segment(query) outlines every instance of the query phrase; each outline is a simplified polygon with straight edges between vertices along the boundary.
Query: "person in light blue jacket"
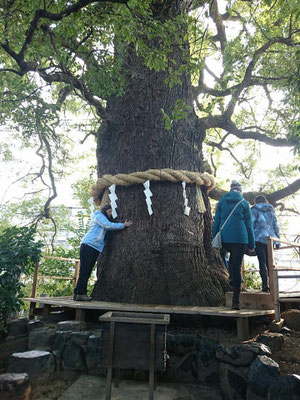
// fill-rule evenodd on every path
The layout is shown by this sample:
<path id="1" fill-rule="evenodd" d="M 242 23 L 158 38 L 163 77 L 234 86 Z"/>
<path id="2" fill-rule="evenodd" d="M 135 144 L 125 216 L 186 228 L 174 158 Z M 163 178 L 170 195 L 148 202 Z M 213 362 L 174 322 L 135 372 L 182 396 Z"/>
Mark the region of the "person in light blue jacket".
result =
<path id="1" fill-rule="evenodd" d="M 268 203 L 266 197 L 262 195 L 260 195 L 255 198 L 255 205 L 251 208 L 254 231 L 255 236 L 256 248 L 256 253 L 258 258 L 259 264 L 260 275 L 262 280 L 262 292 L 269 292 L 268 277 L 268 261 L 267 242 L 266 237 L 275 237 L 280 238 L 278 221 L 276 217 L 274 207 Z M 280 246 L 277 243 L 276 246 Z"/>
<path id="2" fill-rule="evenodd" d="M 233 288 L 232 309 L 240 309 L 239 299 L 240 295 L 241 279 L 241 267 L 244 254 L 248 247 L 250 252 L 254 252 L 255 244 L 251 213 L 249 203 L 243 198 L 242 191 L 242 185 L 238 182 L 234 180 L 231 184 L 229 192 L 222 196 L 217 205 L 213 228 L 213 238 L 223 225 L 229 215 L 236 205 L 239 204 L 221 231 L 222 240 L 222 244 L 226 251 L 230 253 L 229 264 L 230 282 Z"/>
<path id="3" fill-rule="evenodd" d="M 80 252 L 80 267 L 79 278 L 75 289 L 74 290 L 74 301 L 90 301 L 93 299 L 89 296 L 87 296 L 87 283 L 99 255 L 103 250 L 105 244 L 105 240 L 106 231 L 120 230 L 130 226 L 134 223 L 127 220 L 123 223 L 115 223 L 111 221 L 112 209 L 111 205 L 106 205 L 100 211 L 96 211 L 91 221 L 90 226 L 88 231 L 81 241 Z"/>

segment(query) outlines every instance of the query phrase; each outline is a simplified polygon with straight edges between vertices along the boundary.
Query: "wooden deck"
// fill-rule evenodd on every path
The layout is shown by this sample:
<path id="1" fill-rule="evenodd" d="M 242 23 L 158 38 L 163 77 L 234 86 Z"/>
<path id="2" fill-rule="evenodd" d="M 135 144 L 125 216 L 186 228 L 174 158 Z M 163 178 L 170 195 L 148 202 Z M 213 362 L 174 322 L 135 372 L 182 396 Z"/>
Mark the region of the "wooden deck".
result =
<path id="1" fill-rule="evenodd" d="M 266 315 L 270 317 L 274 315 L 274 309 L 249 309 L 233 310 L 228 307 L 222 306 L 217 307 L 183 306 L 161 305 L 136 304 L 109 302 L 94 301 L 90 302 L 83 302 L 73 301 L 73 297 L 43 297 L 41 298 L 25 298 L 24 300 L 30 303 L 30 314 L 31 318 L 42 313 L 46 317 L 50 315 L 51 311 L 74 309 L 76 310 L 76 320 L 84 320 L 86 310 L 104 311 L 141 312 L 170 314 L 195 315 L 202 315 L 220 317 L 227 317 L 234 318 L 237 323 L 237 332 L 239 340 L 247 340 L 249 337 L 249 318 Z M 38 303 L 42 303 L 44 307 L 40 308 L 36 307 Z"/>

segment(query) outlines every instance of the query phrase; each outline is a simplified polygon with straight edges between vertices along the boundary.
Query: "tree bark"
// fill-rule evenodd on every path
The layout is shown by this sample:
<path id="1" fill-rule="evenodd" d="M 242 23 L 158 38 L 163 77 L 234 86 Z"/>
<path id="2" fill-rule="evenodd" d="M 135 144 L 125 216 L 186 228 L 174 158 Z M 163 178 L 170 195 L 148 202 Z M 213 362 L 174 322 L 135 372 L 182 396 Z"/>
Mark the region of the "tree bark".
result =
<path id="1" fill-rule="evenodd" d="M 217 251 L 211 248 L 211 231 L 212 221 L 211 210 L 206 188 L 197 189 L 194 184 L 187 184 L 187 194 L 191 211 L 189 216 L 184 215 L 182 188 L 181 183 L 162 182 L 151 183 L 150 188 L 152 192 L 153 214 L 149 216 L 146 205 L 143 184 L 126 187 L 117 186 L 118 220 L 131 219 L 135 223 L 132 227 L 113 233 L 99 267 L 100 274 L 92 295 L 96 300 L 150 304 L 207 305 L 221 305 L 224 301 L 224 291 L 228 288 L 226 271 Z M 107 112 L 112 117 L 103 123 L 98 134 L 97 158 L 99 176 L 106 174 L 129 173 L 151 169 L 169 168 L 203 172 L 202 144 L 205 136 L 205 129 L 196 116 L 193 110 L 192 89 L 189 75 L 181 76 L 182 84 L 169 88 L 165 83 L 166 73 L 147 69 L 136 55 L 132 48 L 128 48 L 124 57 L 124 69 L 128 83 L 126 92 L 123 96 L 110 98 L 107 104 Z M 187 118 L 173 123 L 171 130 L 166 130 L 161 111 L 169 114 L 177 98 L 190 107 Z M 188 49 L 174 46 L 174 57 L 179 65 L 183 62 L 184 54 Z M 199 190 L 201 190 L 205 205 L 207 211 L 199 210 L 198 204 Z"/>

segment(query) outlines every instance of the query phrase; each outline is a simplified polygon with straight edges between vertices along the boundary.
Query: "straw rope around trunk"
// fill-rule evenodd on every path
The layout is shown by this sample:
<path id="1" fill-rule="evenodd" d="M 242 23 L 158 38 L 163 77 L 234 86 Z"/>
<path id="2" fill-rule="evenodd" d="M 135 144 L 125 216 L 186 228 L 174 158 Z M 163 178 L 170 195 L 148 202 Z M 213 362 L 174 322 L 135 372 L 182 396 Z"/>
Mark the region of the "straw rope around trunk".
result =
<path id="1" fill-rule="evenodd" d="M 99 205 L 103 203 L 102 199 L 105 189 L 114 184 L 124 186 L 129 186 L 137 184 L 141 184 L 148 180 L 153 181 L 163 181 L 180 182 L 193 183 L 199 186 L 206 186 L 208 191 L 212 190 L 215 185 L 215 180 L 213 176 L 206 173 L 193 172 L 182 170 L 176 170 L 165 168 L 167 169 L 152 169 L 145 171 L 135 172 L 128 174 L 119 174 L 113 175 L 107 174 L 98 179 L 96 183 L 92 188 L 91 195 L 94 199 L 95 204 Z"/>

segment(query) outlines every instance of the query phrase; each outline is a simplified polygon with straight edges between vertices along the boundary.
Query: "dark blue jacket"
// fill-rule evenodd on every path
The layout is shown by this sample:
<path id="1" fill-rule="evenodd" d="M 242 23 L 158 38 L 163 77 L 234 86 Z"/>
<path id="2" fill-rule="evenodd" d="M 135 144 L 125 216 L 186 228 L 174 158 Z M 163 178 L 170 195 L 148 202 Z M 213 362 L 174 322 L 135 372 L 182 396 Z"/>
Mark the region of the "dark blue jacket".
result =
<path id="1" fill-rule="evenodd" d="M 241 204 L 239 204 L 225 225 L 222 231 L 222 243 L 234 243 L 247 244 L 249 248 L 255 248 L 255 242 L 250 207 L 248 202 L 244 199 Z M 222 226 L 228 216 L 238 202 L 244 198 L 239 192 L 231 191 L 222 196 L 217 206 L 213 228 L 213 238 Z"/>

